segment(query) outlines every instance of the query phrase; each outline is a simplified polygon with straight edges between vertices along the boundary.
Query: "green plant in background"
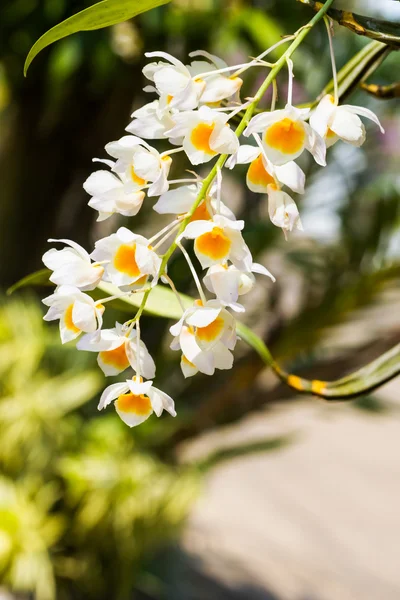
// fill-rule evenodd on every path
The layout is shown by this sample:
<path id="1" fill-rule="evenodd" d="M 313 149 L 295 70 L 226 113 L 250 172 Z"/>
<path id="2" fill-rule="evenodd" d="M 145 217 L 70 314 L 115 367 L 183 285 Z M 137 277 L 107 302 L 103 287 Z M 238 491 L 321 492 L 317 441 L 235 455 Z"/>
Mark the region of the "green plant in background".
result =
<path id="1" fill-rule="evenodd" d="M 46 600 L 56 593 L 61 598 L 126 598 L 132 587 L 146 587 L 151 554 L 176 534 L 197 490 L 196 472 L 166 467 L 165 460 L 174 458 L 180 442 L 209 428 L 235 421 L 271 401 L 291 398 L 292 391 L 283 386 L 255 389 L 254 380 L 273 360 L 264 345 L 253 338 L 258 353 L 244 346 L 234 374 L 217 376 L 204 392 L 205 380 L 177 385 L 175 376 L 180 366 L 160 344 L 169 322 L 145 316 L 152 351 L 158 352 L 160 385 L 170 385 L 180 407 L 177 419 L 149 422 L 133 439 L 113 414 L 94 419 L 94 395 L 102 385 L 91 361 L 83 366 L 83 355 L 60 347 L 56 334 L 41 324 L 41 312 L 36 305 L 13 301 L 0 314 L 4 334 L 0 346 L 1 430 L 9 441 L 1 444 L 0 581 L 9 589 L 24 590 Z M 9 283 L 40 264 L 32 257 L 42 254 L 46 237 L 60 219 L 67 223 L 61 238 L 80 230 L 79 241 L 86 246 L 89 217 L 79 209 L 81 183 L 90 167 L 90 159 L 126 120 L 132 101 L 143 102 L 138 86 L 141 64 L 135 51 L 122 61 L 111 51 L 107 32 L 80 34 L 60 42 L 33 62 L 27 79 L 22 82 L 22 64 L 30 44 L 50 26 L 87 5 L 71 6 L 61 2 L 46 2 L 46 11 L 32 8 L 33 3 L 15 3 L 0 20 L 9 36 L 1 35 L 3 69 L 0 73 L 0 102 L 11 103 L 2 123 L 3 151 L 0 164 L 3 185 L 0 241 L 16 258 L 0 265 Z M 340 325 L 361 307 L 385 306 L 382 293 L 395 291 L 399 281 L 399 262 L 391 260 L 389 241 L 395 239 L 399 221 L 395 167 L 390 173 L 390 154 L 385 155 L 385 175 L 372 138 L 366 149 L 370 163 L 348 178 L 341 205 L 331 209 L 339 224 L 335 240 L 295 240 L 290 247 L 278 242 L 274 230 L 260 217 L 259 204 L 247 193 L 241 215 L 249 226 L 246 240 L 260 257 L 279 252 L 282 262 L 302 294 L 296 309 L 288 316 L 285 306 L 288 295 L 284 282 L 257 306 L 249 318 L 278 361 L 305 377 L 335 378 L 366 363 L 398 341 L 397 332 L 381 342 L 371 333 L 372 345 L 359 346 L 351 354 L 324 354 L 331 326 Z M 133 46 L 161 47 L 180 54 L 200 46 L 220 53 L 222 48 L 254 55 L 297 26 L 307 9 L 291 1 L 271 3 L 271 10 L 265 12 L 247 2 L 181 2 L 145 14 L 123 31 L 114 26 L 111 39 L 131 37 Z M 355 55 L 338 74 L 341 99 L 372 81 L 391 85 L 396 66 L 396 40 L 368 42 L 345 31 L 338 45 L 342 64 Z M 328 64 L 317 38 L 299 49 L 298 84 L 303 80 L 314 98 L 324 85 Z M 179 306 L 166 289 L 166 296 L 150 295 L 146 308 L 151 316 L 162 305 L 165 317 L 178 318 Z M 391 377 L 398 373 L 396 348 L 367 374 L 381 378 L 382 363 Z M 193 293 L 179 258 L 169 268 L 179 289 Z M 282 445 L 280 439 L 226 452 L 227 457 Z M 18 218 L 29 219 L 23 236 L 32 253 L 17 253 L 21 248 Z M 35 206 L 42 217 L 34 229 L 29 222 L 30 207 Z M 70 131 L 82 130 L 82 139 L 70 144 Z M 390 102 L 380 108 L 390 119 L 395 107 Z M 86 387 L 80 401 L 76 394 L 80 376 Z M 331 160 L 338 170 L 344 169 L 340 153 Z M 80 120 L 76 121 L 72 105 L 78 95 Z M 136 298 L 133 306 L 125 302 L 124 311 L 137 309 Z M 311 183 L 318 179 L 312 168 L 308 168 Z M 3 49 L 6 38 L 15 53 Z M 315 52 L 321 54 L 321 64 L 315 65 Z M 60 409 L 53 400 L 62 387 L 59 395 Z M 375 76 L 374 70 L 391 53 Z M 29 395 L 35 376 L 34 399 Z M 205 460 L 204 465 L 218 460 L 218 456 Z M 49 166 L 42 181 L 43 163 Z M 382 32 L 382 24 L 377 21 L 374 28 Z M 69 147 L 68 169 L 64 157 Z M 313 78 L 306 77 L 312 66 Z M 245 327 L 239 333 L 246 339 Z M 303 388 L 313 384 L 307 379 Z"/>
<path id="2" fill-rule="evenodd" d="M 197 491 L 197 478 L 194 472 L 170 468 L 137 448 L 131 436 L 114 415 L 101 419 L 86 419 L 84 406 L 100 390 L 101 378 L 91 363 L 77 363 L 70 349 L 59 349 L 56 332 L 44 326 L 40 309 L 33 300 L 13 300 L 0 307 L 0 431 L 0 579 L 10 590 L 35 595 L 36 600 L 51 600 L 69 591 L 74 598 L 125 598 L 133 586 L 139 586 L 153 552 L 175 537 Z"/>

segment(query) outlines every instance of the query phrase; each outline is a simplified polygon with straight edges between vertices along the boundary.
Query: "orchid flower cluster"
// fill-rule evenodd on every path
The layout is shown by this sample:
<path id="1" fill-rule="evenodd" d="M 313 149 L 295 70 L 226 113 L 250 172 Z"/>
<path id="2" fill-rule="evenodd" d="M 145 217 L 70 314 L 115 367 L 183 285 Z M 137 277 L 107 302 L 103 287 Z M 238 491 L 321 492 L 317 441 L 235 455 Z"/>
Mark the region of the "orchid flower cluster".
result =
<path id="1" fill-rule="evenodd" d="M 154 412 L 159 416 L 165 410 L 175 417 L 174 402 L 170 396 L 153 386 L 156 367 L 140 335 L 140 319 L 150 292 L 161 283 L 169 285 L 177 297 L 182 309 L 182 317 L 170 329 L 173 338 L 171 348 L 181 353 L 181 368 L 185 378 L 200 372 L 210 376 L 218 369 L 231 369 L 237 340 L 235 314 L 245 311 L 239 299 L 253 289 L 256 273 L 275 280 L 266 267 L 254 262 L 242 235 L 244 224 L 223 201 L 223 166 L 232 169 L 238 164 L 248 164 L 246 183 L 251 192 L 266 194 L 270 220 L 286 234 L 302 227 L 298 209 L 290 193 L 304 194 L 306 176 L 295 161 L 306 149 L 320 166 L 326 165 L 326 148 L 340 140 L 359 147 L 365 140 L 365 128 L 358 115 L 372 119 L 382 129 L 377 117 L 365 108 L 339 104 L 335 69 L 335 93 L 322 98 L 314 110 L 292 105 L 293 64 L 288 50 L 279 65 L 265 62 L 265 56 L 279 45 L 296 38 L 296 34 L 283 40 L 246 64 L 229 66 L 219 58 L 204 51 L 193 52 L 188 66 L 165 52 L 153 52 L 146 55 L 157 60 L 145 66 L 142 73 L 151 83 L 145 90 L 156 94 L 157 98 L 134 112 L 125 136 L 105 146 L 109 159 L 96 160 L 108 167 L 94 171 L 83 185 L 90 198 L 88 205 L 98 212 L 98 222 L 116 213 L 126 217 L 136 216 L 143 204 L 156 197 L 153 209 L 160 214 L 172 215 L 170 224 L 148 239 L 124 227 L 97 241 L 91 255 L 72 240 L 48 240 L 65 244 L 63 249 L 51 249 L 43 255 L 43 262 L 52 272 L 49 280 L 57 286 L 55 292 L 43 301 L 49 308 L 44 320 L 59 320 L 62 343 L 77 339 L 77 349 L 98 353 L 98 365 L 106 376 L 118 375 L 130 367 L 135 374 L 124 382 L 111 384 L 101 395 L 99 410 L 114 402 L 118 415 L 130 427 L 140 424 Z M 168 259 L 178 247 L 187 261 L 198 291 L 198 298 L 186 309 L 167 272 Z M 106 302 L 117 297 L 126 297 L 142 292 L 143 299 L 135 317 L 110 329 L 102 328 Z M 240 100 L 241 74 L 251 67 L 271 68 L 269 78 L 254 98 Z M 288 98 L 284 108 L 275 109 L 277 94 L 275 75 L 286 63 L 289 75 Z M 191 177 L 169 179 L 174 154 L 181 152 L 187 156 Z M 102 281 L 114 284 L 115 295 L 96 302 L 90 294 Z M 270 82 L 274 85 L 271 110 L 255 113 L 256 105 Z M 210 173 L 204 180 L 192 169 L 216 159 Z M 203 275 L 202 281 L 184 246 L 191 242 Z M 170 149 L 161 153 L 146 140 L 169 140 Z M 244 116 L 235 132 L 231 119 L 244 111 Z M 158 251 L 169 239 L 171 244 L 163 255 Z"/>

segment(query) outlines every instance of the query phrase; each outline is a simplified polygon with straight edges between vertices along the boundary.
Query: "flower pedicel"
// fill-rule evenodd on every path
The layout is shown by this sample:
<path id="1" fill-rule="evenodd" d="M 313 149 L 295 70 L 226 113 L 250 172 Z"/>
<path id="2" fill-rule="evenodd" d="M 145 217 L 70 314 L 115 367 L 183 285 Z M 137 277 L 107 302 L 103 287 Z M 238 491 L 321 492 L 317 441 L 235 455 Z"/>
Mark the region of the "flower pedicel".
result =
<path id="1" fill-rule="evenodd" d="M 133 375 L 124 382 L 109 385 L 100 397 L 99 410 L 114 402 L 118 415 L 130 427 L 140 424 L 154 412 L 159 417 L 164 410 L 175 417 L 174 402 L 168 395 L 154 387 L 155 365 L 140 335 L 140 318 L 151 290 L 162 282 L 170 284 L 182 307 L 182 318 L 169 329 L 173 337 L 170 348 L 181 352 L 181 369 L 186 378 L 199 372 L 212 375 L 216 369 L 230 369 L 233 364 L 233 351 L 237 342 L 235 314 L 245 310 L 238 300 L 256 284 L 255 272 L 275 280 L 265 266 L 255 263 L 242 235 L 245 225 L 223 201 L 223 166 L 233 168 L 238 164 L 249 164 L 245 181 L 252 192 L 267 194 L 270 220 L 286 234 L 296 229 L 302 229 L 298 207 L 287 191 L 302 194 L 305 188 L 305 175 L 295 161 L 306 149 L 320 166 L 326 165 L 326 148 L 339 140 L 359 146 L 365 141 L 365 128 L 359 116 L 370 118 L 383 130 L 376 116 L 365 108 L 339 104 L 336 72 L 330 30 L 327 26 L 333 69 L 334 95 L 325 95 L 314 111 L 292 105 L 293 51 L 311 28 L 303 28 L 245 64 L 230 67 L 220 59 L 204 51 L 193 52 L 188 66 L 165 52 L 149 53 L 148 57 L 157 59 L 142 70 L 151 84 L 145 89 L 158 97 L 134 112 L 125 136 L 106 145 L 107 159 L 97 160 L 107 166 L 90 174 L 83 186 L 90 196 L 89 205 L 98 212 L 98 221 L 105 220 L 115 213 L 129 217 L 135 216 L 154 197 L 153 207 L 157 213 L 174 215 L 172 222 L 149 239 L 124 227 L 97 241 L 91 255 L 72 240 L 48 240 L 64 244 L 62 249 L 50 249 L 43 257 L 43 262 L 52 272 L 50 279 L 57 287 L 54 293 L 42 301 L 49 307 L 45 320 L 59 320 L 62 344 L 77 338 L 77 350 L 97 352 L 99 365 L 106 376 L 114 376 L 131 367 Z M 169 258 L 178 247 L 186 258 L 198 291 L 198 299 L 186 310 L 166 270 Z M 145 292 L 138 313 L 130 320 L 111 329 L 102 329 L 105 305 L 110 300 L 131 295 L 138 291 Z M 253 67 L 270 69 L 268 76 L 254 97 L 241 102 L 239 93 L 242 83 L 241 74 Z M 288 96 L 285 107 L 275 111 L 276 75 L 286 64 L 289 75 Z M 174 180 L 169 179 L 170 168 L 177 152 L 186 154 L 192 176 Z M 95 289 L 101 280 L 116 286 L 116 295 L 96 301 L 87 293 Z M 260 99 L 271 82 L 274 88 L 271 110 L 252 115 Z M 270 51 L 289 41 L 294 41 L 273 66 L 263 60 Z M 190 240 L 204 277 L 202 281 L 184 246 Z M 193 167 L 216 160 L 205 180 L 193 172 Z M 161 153 L 146 140 L 164 139 L 170 141 L 171 149 Z M 170 238 L 171 242 L 165 254 L 159 254 L 158 248 Z M 245 113 L 235 130 L 233 118 Z M 204 288 L 215 297 L 207 299 Z M 322 17 L 327 8 L 322 7 L 318 15 Z"/>

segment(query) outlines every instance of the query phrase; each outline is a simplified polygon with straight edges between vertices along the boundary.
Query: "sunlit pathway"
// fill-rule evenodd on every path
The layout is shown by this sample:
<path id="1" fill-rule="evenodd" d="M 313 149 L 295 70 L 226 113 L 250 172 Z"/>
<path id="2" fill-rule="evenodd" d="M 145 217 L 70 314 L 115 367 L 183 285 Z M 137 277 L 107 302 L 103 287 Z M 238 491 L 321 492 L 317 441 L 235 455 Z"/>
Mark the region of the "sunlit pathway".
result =
<path id="1" fill-rule="evenodd" d="M 210 435 L 186 449 L 186 456 L 201 456 L 212 448 L 293 433 L 292 442 L 278 449 L 262 454 L 254 454 L 221 464 L 210 473 L 204 493 L 193 512 L 184 541 L 185 548 L 201 560 L 205 572 L 219 580 L 230 589 L 243 588 L 249 591 L 239 598 L 275 598 L 285 600 L 399 600 L 400 591 L 400 411 L 395 402 L 399 385 L 393 382 L 383 390 L 381 397 L 391 402 L 391 410 L 382 414 L 367 413 L 348 405 L 331 405 L 305 400 L 274 408 L 272 412 L 258 414 L 222 434 Z M 266 589 L 265 595 L 257 591 L 253 596 L 250 587 Z M 201 593 L 194 590 L 189 598 L 202 599 Z"/>

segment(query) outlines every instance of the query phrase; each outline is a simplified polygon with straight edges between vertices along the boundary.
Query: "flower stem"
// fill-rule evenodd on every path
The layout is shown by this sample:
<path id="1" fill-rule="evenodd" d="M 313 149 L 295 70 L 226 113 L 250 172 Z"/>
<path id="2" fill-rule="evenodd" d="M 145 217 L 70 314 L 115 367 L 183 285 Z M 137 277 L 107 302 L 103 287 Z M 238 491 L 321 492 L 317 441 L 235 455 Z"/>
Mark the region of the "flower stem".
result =
<path id="1" fill-rule="evenodd" d="M 266 91 L 283 67 L 287 65 L 287 61 L 292 55 L 308 34 L 313 27 L 322 19 L 334 0 L 327 0 L 317 13 L 313 17 L 308 24 L 298 30 L 294 35 L 294 39 L 287 49 L 277 61 L 260 87 L 246 111 L 235 131 L 238 138 L 241 135 L 251 119 L 256 108 Z M 228 154 L 221 154 L 208 175 L 203 181 L 201 188 L 197 197 L 191 208 L 182 222 L 175 239 L 168 250 L 163 255 L 159 273 L 159 277 L 163 276 L 168 261 L 178 246 L 177 242 L 200 203 L 205 199 L 211 185 L 217 175 L 219 169 L 222 169 L 228 157 Z M 139 318 L 144 309 L 144 307 L 151 289 L 145 295 L 138 313 L 135 318 Z"/>

